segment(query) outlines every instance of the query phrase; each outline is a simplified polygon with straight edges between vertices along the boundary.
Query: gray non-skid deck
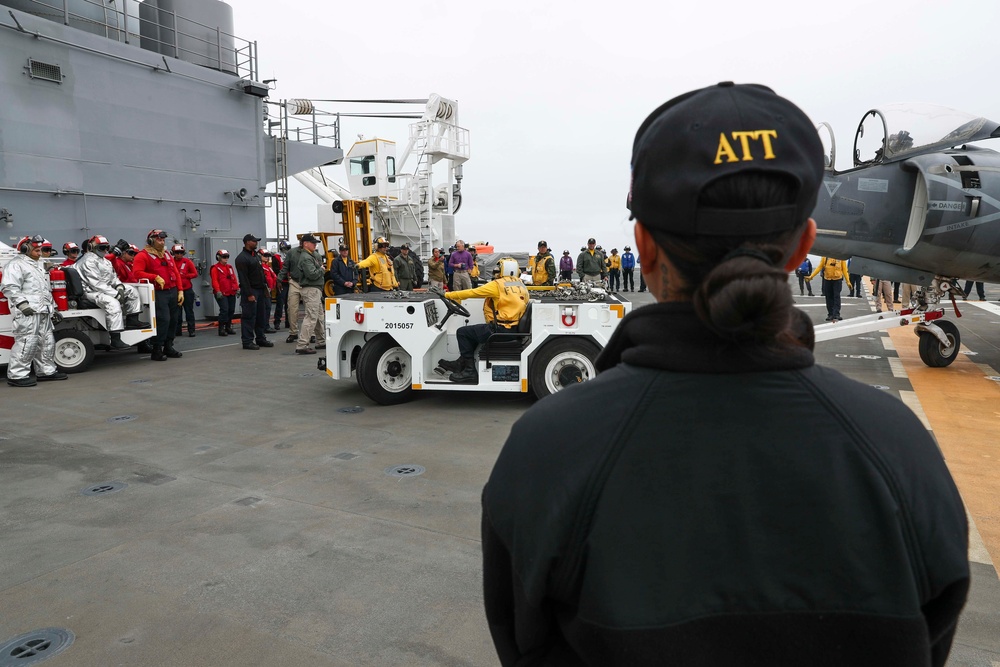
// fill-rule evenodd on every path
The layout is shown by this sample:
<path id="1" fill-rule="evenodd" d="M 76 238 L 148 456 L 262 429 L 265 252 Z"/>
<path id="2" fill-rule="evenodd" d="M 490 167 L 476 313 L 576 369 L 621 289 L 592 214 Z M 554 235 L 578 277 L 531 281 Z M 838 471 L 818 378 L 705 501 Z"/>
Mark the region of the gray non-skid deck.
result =
<path id="1" fill-rule="evenodd" d="M 177 342 L 185 357 L 158 363 L 136 354 L 103 355 L 89 372 L 32 389 L 0 388 L 0 643 L 25 632 L 50 626 L 73 631 L 76 641 L 46 665 L 207 665 L 497 665 L 482 609 L 478 496 L 512 423 L 532 403 L 528 396 L 428 393 L 405 405 L 381 408 L 364 398 L 354 382 L 334 382 L 316 368 L 316 356 L 295 356 L 284 331 L 272 336 L 276 347 L 253 352 L 240 349 L 239 339 L 206 332 Z M 980 566 L 951 665 L 987 665 L 999 660 L 1000 587 L 994 570 Z M 825 343 L 816 356 L 869 383 L 907 389 L 883 361 L 836 356 L 842 349 L 865 354 L 881 348 L 875 340 Z M 127 483 L 125 490 L 94 496 L 81 495 L 83 489 L 111 481 Z M 423 466 L 423 474 L 396 476 L 385 471 L 405 465 Z M 822 307 L 807 307 L 815 320 L 825 316 Z M 866 303 L 845 306 L 861 315 Z M 632 298 L 647 304 L 648 293 Z"/>

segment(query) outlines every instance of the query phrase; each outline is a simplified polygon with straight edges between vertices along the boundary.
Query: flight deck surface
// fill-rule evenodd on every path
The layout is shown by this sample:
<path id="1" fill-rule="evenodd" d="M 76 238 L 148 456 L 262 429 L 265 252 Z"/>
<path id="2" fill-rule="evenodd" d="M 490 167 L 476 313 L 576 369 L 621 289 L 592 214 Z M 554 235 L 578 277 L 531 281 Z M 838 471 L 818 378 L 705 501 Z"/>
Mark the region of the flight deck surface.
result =
<path id="1" fill-rule="evenodd" d="M 316 357 L 296 356 L 284 330 L 271 336 L 276 347 L 244 352 L 238 338 L 217 336 L 214 327 L 202 327 L 197 337 L 176 339 L 185 357 L 156 364 L 137 354 L 99 355 L 89 372 L 27 390 L 0 386 L 0 643 L 36 629 L 64 628 L 76 636 L 72 644 L 45 665 L 205 665 L 496 665 L 482 606 L 479 495 L 511 425 L 534 400 L 522 394 L 419 393 L 411 403 L 383 408 L 366 399 L 353 380 L 333 381 L 316 368 Z M 816 361 L 896 396 L 917 413 L 936 436 L 969 510 L 973 528 L 970 555 L 973 585 L 949 665 L 1000 665 L 1000 585 L 994 564 L 1000 559 L 1000 334 L 1000 288 L 987 287 L 988 302 L 961 304 L 964 353 L 947 369 L 925 368 L 916 355 L 916 336 L 907 328 L 820 343 Z M 795 298 L 817 324 L 826 316 L 822 297 Z M 869 300 L 843 297 L 844 317 L 871 312 Z M 81 493 L 113 482 L 128 485 L 115 492 Z M 637 307 L 652 301 L 648 294 L 627 294 Z"/>

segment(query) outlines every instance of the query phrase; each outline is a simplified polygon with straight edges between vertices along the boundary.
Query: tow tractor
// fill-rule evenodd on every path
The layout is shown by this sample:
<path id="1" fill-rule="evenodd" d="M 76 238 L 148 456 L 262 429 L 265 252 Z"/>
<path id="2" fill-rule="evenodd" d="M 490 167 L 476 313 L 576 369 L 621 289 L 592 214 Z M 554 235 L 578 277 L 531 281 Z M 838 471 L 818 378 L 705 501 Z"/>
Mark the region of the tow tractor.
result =
<path id="1" fill-rule="evenodd" d="M 71 267 L 56 267 L 49 272 L 50 285 L 58 312 L 63 318 L 54 327 L 55 348 L 54 361 L 59 370 L 66 373 L 78 373 L 87 370 L 93 362 L 97 350 L 110 350 L 110 333 L 107 329 L 105 311 L 96 304 L 87 300 L 84 295 L 79 274 Z M 150 322 L 149 328 L 138 330 L 126 330 L 121 332 L 122 341 L 129 345 L 136 345 L 155 336 L 155 309 L 153 305 L 154 292 L 151 284 L 145 281 L 130 284 L 137 289 L 142 307 L 138 317 L 144 322 Z M 0 366 L 7 365 L 14 340 L 12 333 L 13 321 L 8 300 L 0 292 Z M 0 242 L 0 277 L 6 265 L 18 254 L 16 250 Z"/>
<path id="2" fill-rule="evenodd" d="M 327 357 L 318 359 L 318 367 L 334 379 L 349 379 L 353 373 L 364 395 L 384 406 L 410 401 L 415 391 L 492 392 L 532 392 L 538 399 L 596 376 L 595 360 L 627 313 L 632 310 L 632 303 L 599 287 L 585 283 L 560 286 L 548 291 L 533 291 L 529 306 L 514 331 L 495 334 L 475 352 L 478 383 L 466 384 L 450 382 L 449 373 L 437 365 L 440 359 L 454 360 L 460 356 L 456 333 L 461 326 L 486 322 L 482 309 L 483 299 L 467 299 L 461 304 L 427 291 L 351 294 L 326 299 Z"/>
<path id="3" fill-rule="evenodd" d="M 919 336 L 919 355 L 924 364 L 930 367 L 946 367 L 956 359 L 960 350 L 961 340 L 958 327 L 952 322 L 942 319 L 946 313 L 941 302 L 944 297 L 950 297 L 956 318 L 961 316 L 955 297 L 964 294 L 958 287 L 956 280 L 936 277 L 930 286 L 916 291 L 909 307 L 898 311 L 880 312 L 814 327 L 815 341 L 819 342 L 906 326 L 913 325 L 915 334 Z"/>

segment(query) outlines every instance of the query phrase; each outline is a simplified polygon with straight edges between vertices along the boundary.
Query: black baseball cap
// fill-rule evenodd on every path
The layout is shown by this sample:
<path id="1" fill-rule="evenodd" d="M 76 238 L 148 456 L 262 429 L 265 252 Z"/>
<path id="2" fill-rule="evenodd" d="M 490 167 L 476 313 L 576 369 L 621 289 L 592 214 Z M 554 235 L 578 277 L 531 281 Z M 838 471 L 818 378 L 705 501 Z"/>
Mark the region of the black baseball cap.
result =
<path id="1" fill-rule="evenodd" d="M 762 235 L 795 228 L 808 218 L 815 206 L 824 169 L 823 148 L 813 122 L 796 106 L 763 85 L 726 82 L 677 96 L 652 112 L 638 129 L 633 145 L 631 186 L 627 202 L 631 215 L 651 231 L 720 236 Z M 799 183 L 795 203 L 761 209 L 715 209 L 698 205 L 701 190 L 719 178 L 745 172 L 780 173 Z"/>
<path id="2" fill-rule="evenodd" d="M 589 244 L 596 243 L 596 239 L 592 237 L 593 238 L 589 238 L 587 242 Z"/>
<path id="3" fill-rule="evenodd" d="M 548 245 L 546 241 L 542 240 L 540 242 L 539 240 L 537 247 L 548 247 Z"/>
<path id="4" fill-rule="evenodd" d="M 300 239 L 300 243 L 309 242 L 315 243 L 319 243 L 319 241 L 316 237 L 308 233 L 303 235 Z"/>
<path id="5" fill-rule="evenodd" d="M 249 241 L 255 241 L 259 242 L 261 240 L 259 237 L 255 237 L 253 234 L 247 233 L 243 238 L 243 242 L 245 243 Z"/>

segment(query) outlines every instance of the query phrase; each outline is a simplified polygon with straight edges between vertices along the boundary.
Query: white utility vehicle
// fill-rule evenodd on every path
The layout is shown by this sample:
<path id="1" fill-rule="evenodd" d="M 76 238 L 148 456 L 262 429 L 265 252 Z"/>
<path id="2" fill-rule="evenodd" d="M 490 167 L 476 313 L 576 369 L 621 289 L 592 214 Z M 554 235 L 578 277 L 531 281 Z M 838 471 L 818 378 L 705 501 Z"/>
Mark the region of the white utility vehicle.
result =
<path id="1" fill-rule="evenodd" d="M 93 362 L 97 349 L 110 350 L 111 340 L 104 309 L 84 297 L 79 276 L 71 267 L 57 267 L 50 272 L 51 287 L 61 321 L 54 325 L 55 348 L 54 361 L 60 372 L 77 373 L 87 370 Z M 153 286 L 147 282 L 129 283 L 137 289 L 142 307 L 138 318 L 143 322 L 150 322 L 150 327 L 139 330 L 126 330 L 121 332 L 122 341 L 129 345 L 136 345 L 155 336 L 156 329 Z M 0 367 L 7 364 L 14 341 L 13 334 L 13 319 L 7 299 L 0 292 Z M 6 265 L 18 254 L 16 250 L 0 242 L 0 277 Z"/>
<path id="2" fill-rule="evenodd" d="M 595 361 L 626 313 L 632 309 L 632 303 L 599 287 L 584 284 L 533 292 L 527 312 L 514 331 L 495 334 L 475 351 L 478 384 L 451 383 L 448 372 L 438 366 L 439 359 L 454 360 L 460 356 L 456 333 L 463 325 L 485 323 L 482 298 L 467 299 L 461 304 L 429 292 L 395 292 L 344 295 L 326 299 L 327 357 L 319 359 L 318 367 L 335 379 L 349 379 L 353 372 L 364 395 L 383 406 L 409 401 L 414 391 L 497 392 L 532 392 L 540 398 L 596 376 Z"/>

